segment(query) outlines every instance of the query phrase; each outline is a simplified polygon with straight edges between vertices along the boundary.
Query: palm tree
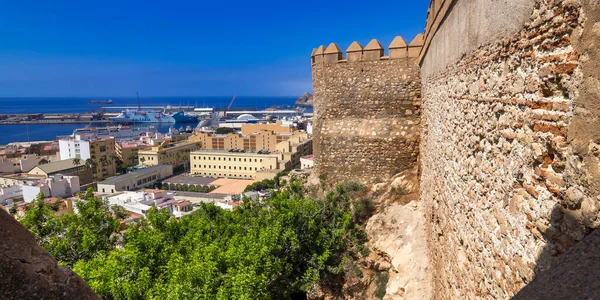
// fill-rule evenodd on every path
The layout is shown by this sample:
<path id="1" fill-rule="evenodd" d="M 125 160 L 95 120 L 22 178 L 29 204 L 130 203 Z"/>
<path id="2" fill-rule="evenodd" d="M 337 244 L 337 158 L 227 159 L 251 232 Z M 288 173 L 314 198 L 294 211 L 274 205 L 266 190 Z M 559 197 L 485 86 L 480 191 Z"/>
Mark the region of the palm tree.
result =
<path id="1" fill-rule="evenodd" d="M 91 170 L 96 168 L 97 167 L 97 163 L 93 160 L 91 158 L 87 158 L 89 159 L 86 159 L 84 165 L 86 169 Z"/>
<path id="2" fill-rule="evenodd" d="M 99 159 L 100 167 L 102 170 L 103 172 L 103 168 L 108 164 L 108 160 L 106 156 L 104 156 Z M 102 175 L 104 175 L 103 173 Z"/>
<path id="3" fill-rule="evenodd" d="M 144 164 L 145 160 L 146 161 L 145 157 L 141 157 L 140 160 L 141 164 Z"/>
<path id="4" fill-rule="evenodd" d="M 119 157 L 114 154 L 111 154 L 109 157 L 109 162 L 110 162 L 113 169 L 113 174 L 116 174 L 116 163 L 117 165 L 120 160 Z"/>
<path id="5" fill-rule="evenodd" d="M 139 158 L 138 157 L 137 153 L 135 152 L 131 152 L 128 156 L 128 166 L 131 162 L 131 164 L 135 164 L 135 159 Z"/>
<path id="6" fill-rule="evenodd" d="M 76 165 L 76 167 L 80 165 L 81 165 L 81 159 L 76 157 L 77 158 L 74 158 L 72 162 L 75 167 Z"/>

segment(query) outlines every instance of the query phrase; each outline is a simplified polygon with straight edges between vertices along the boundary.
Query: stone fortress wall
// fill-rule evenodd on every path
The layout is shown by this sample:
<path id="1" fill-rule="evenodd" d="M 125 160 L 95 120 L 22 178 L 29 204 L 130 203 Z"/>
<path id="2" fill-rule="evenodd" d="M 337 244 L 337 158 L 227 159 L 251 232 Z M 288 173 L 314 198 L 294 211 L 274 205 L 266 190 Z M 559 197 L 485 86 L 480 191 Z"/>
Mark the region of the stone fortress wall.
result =
<path id="1" fill-rule="evenodd" d="M 419 35 L 408 45 L 402 37 L 396 37 L 389 46 L 389 55 L 384 56 L 384 49 L 377 40 L 371 40 L 364 48 L 357 42 L 353 42 L 346 51 L 346 58 L 336 43 L 314 49 L 311 56 L 315 114 L 313 147 L 316 170 L 317 174 L 326 174 L 329 182 L 337 183 L 347 180 L 354 180 L 366 183 L 374 182 L 417 165 L 419 136 L 421 85 L 418 67 L 418 56 L 422 46 L 423 36 Z"/>
<path id="2" fill-rule="evenodd" d="M 429 9 L 423 48 L 420 59 L 423 93 L 421 150 L 421 196 L 426 208 L 428 242 L 436 299 L 510 298 L 539 274 L 551 268 L 554 258 L 569 250 L 600 225 L 600 85 L 600 6 L 597 1 L 575 0 L 517 0 L 505 1 L 483 0 L 433 0 Z"/>

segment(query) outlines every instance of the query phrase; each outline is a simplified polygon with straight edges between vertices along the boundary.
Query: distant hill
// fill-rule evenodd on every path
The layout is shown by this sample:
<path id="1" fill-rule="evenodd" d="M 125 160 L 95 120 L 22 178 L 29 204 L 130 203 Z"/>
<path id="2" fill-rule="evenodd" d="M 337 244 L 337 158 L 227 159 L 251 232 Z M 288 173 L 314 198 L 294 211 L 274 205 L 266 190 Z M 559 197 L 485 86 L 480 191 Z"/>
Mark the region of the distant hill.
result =
<path id="1" fill-rule="evenodd" d="M 314 96 L 311 94 L 307 92 L 300 96 L 295 103 L 296 105 L 303 106 L 313 106 L 313 104 Z"/>

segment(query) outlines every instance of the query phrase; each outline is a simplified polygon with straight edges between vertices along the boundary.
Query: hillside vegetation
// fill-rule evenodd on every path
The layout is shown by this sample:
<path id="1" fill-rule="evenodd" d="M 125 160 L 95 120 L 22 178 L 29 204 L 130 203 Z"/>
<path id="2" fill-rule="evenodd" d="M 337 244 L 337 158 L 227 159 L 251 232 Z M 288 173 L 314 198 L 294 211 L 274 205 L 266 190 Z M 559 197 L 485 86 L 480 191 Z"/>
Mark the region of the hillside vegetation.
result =
<path id="1" fill-rule="evenodd" d="M 211 204 L 203 204 L 193 213 L 180 219 L 172 218 L 167 211 L 152 210 L 141 224 L 131 226 L 122 234 L 115 229 L 115 214 L 107 204 L 88 193 L 85 202 L 76 203 L 86 215 L 55 218 L 50 212 L 52 208 L 40 201 L 25 215 L 23 224 L 38 236 L 38 241 L 63 264 L 70 266 L 104 299 L 284 299 L 295 293 L 308 291 L 320 281 L 335 286 L 346 270 L 353 268 L 353 257 L 364 255 L 365 234 L 358 225 L 370 212 L 362 207 L 369 201 L 362 198 L 362 186 L 354 184 L 340 185 L 320 199 L 305 197 L 301 183 L 293 182 L 284 192 L 277 192 L 264 202 L 250 201 L 232 211 L 223 210 Z"/>

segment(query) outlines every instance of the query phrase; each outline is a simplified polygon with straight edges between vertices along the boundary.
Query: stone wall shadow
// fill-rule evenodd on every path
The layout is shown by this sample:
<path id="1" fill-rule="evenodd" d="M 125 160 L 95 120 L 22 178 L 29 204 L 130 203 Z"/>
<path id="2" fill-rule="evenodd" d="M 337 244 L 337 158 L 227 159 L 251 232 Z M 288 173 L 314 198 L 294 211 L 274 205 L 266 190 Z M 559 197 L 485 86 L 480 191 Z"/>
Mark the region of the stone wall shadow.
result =
<path id="1" fill-rule="evenodd" d="M 567 234 L 576 227 L 583 228 L 575 212 L 556 205 L 553 210 L 551 217 L 551 226 L 545 231 L 544 238 L 549 242 L 538 259 L 534 279 L 522 289 L 511 299 L 600 299 L 600 229 L 588 232 L 584 228 L 582 238 L 577 242 L 577 234 Z"/>

